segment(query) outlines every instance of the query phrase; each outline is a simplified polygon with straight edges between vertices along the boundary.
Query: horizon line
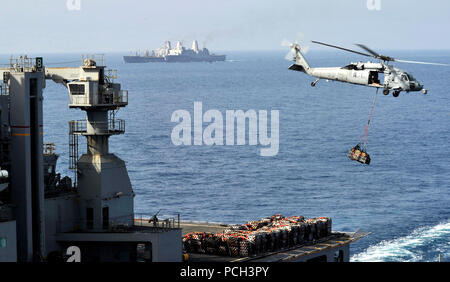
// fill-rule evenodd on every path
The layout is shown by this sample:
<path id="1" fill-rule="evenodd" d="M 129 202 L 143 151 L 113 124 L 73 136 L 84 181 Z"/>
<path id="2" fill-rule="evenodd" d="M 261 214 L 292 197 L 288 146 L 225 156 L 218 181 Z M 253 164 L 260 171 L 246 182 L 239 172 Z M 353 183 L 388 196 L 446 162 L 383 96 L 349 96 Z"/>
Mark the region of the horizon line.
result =
<path id="1" fill-rule="evenodd" d="M 19 52 L 0 52 L 0 56 L 4 56 L 34 54 L 44 54 L 48 55 L 61 54 L 70 54 L 91 55 L 121 53 L 133 53 L 137 51 L 113 50 L 115 51 L 100 51 L 55 51 L 51 52 L 47 51 L 41 51 Z M 218 49 L 213 52 L 274 52 L 289 51 L 289 48 L 281 48 L 279 49 L 224 49 L 222 50 Z M 416 51 L 450 51 L 450 48 L 446 49 L 445 48 L 441 49 L 431 49 L 426 48 L 418 49 L 395 49 L 388 48 L 384 49 L 378 49 L 384 51 L 409 51 L 407 52 Z M 309 50 L 309 52 L 323 51 L 334 52 L 341 52 L 341 51 L 325 48 L 321 48 L 317 49 Z"/>

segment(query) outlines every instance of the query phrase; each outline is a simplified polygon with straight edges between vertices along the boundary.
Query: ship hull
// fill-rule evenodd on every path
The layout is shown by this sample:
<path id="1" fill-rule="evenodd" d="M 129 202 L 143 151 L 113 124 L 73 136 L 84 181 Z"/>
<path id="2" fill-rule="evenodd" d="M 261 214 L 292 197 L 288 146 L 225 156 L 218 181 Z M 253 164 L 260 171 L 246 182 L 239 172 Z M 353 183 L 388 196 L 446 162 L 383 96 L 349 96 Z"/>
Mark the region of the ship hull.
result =
<path id="1" fill-rule="evenodd" d="M 163 62 L 165 61 L 164 58 L 160 57 L 142 56 L 123 56 L 125 63 L 139 63 L 158 62 Z"/>
<path id="2" fill-rule="evenodd" d="M 127 63 L 139 63 L 160 62 L 207 62 L 226 61 L 226 55 L 221 55 L 199 56 L 193 56 L 173 55 L 169 55 L 164 57 L 140 56 L 123 56 L 124 62 Z"/>
<path id="3" fill-rule="evenodd" d="M 172 56 L 170 55 L 165 57 L 166 62 L 208 62 L 225 61 L 226 57 L 226 55 L 220 55 L 200 56 L 190 56 L 176 55 Z"/>

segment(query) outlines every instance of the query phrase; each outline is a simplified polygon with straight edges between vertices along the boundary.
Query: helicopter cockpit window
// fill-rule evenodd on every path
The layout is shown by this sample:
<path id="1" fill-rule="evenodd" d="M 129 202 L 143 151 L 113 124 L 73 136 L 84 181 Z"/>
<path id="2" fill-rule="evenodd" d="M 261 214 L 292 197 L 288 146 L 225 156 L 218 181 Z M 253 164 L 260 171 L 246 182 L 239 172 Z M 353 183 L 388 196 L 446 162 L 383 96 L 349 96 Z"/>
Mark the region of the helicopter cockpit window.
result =
<path id="1" fill-rule="evenodd" d="M 402 76 L 402 80 L 405 81 L 409 81 L 408 77 L 406 76 L 408 75 L 403 74 Z"/>

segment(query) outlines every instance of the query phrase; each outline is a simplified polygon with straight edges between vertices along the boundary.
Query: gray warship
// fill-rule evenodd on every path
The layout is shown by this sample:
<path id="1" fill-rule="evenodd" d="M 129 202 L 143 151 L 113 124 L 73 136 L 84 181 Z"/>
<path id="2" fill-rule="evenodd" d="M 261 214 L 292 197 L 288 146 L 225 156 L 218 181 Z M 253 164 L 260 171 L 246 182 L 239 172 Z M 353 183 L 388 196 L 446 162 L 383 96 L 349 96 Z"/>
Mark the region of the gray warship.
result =
<path id="1" fill-rule="evenodd" d="M 198 43 L 195 39 L 192 44 L 192 48 L 190 49 L 185 48 L 180 41 L 177 41 L 175 49 L 171 47 L 171 42 L 167 41 L 164 46 L 156 50 L 151 51 L 151 52 L 147 50 L 142 56 L 138 51 L 133 55 L 123 56 L 124 61 L 127 63 L 138 63 L 161 62 L 208 62 L 225 61 L 227 55 L 218 55 L 210 53 L 208 49 L 204 48 L 200 50 L 198 46 Z"/>
<path id="2" fill-rule="evenodd" d="M 310 221 L 295 217 L 295 224 L 286 227 L 279 224 L 287 220 L 280 217 L 251 222 L 257 245 L 247 241 L 240 241 L 245 227 L 226 224 L 181 222 L 180 215 L 164 218 L 140 216 L 134 212 L 134 191 L 129 178 L 125 162 L 109 150 L 109 140 L 112 136 L 125 133 L 125 121 L 116 118 L 117 110 L 128 106 L 128 91 L 121 89 L 120 83 L 113 82 L 117 77 L 115 70 L 107 70 L 103 60 L 93 56 L 82 58 L 81 67 L 45 67 L 42 57 L 32 58 L 22 56 L 16 59 L 11 58 L 9 67 L 0 69 L 0 125 L 0 262 L 49 262 L 53 261 L 82 262 L 180 262 L 184 260 L 209 262 L 222 261 L 260 262 L 291 261 L 349 261 L 351 244 L 367 234 L 362 232 L 338 232 L 331 230 L 331 220 L 321 218 Z M 44 144 L 43 93 L 47 81 L 64 85 L 68 91 L 69 108 L 86 111 L 86 119 L 69 121 L 69 164 L 74 173 L 74 177 L 62 176 L 55 171 L 58 157 L 53 143 Z M 224 229 L 232 233 L 241 232 L 237 237 L 231 237 L 230 246 L 215 243 Z M 86 149 L 79 148 L 79 138 L 86 138 Z M 158 210 L 155 205 L 148 210 Z"/>

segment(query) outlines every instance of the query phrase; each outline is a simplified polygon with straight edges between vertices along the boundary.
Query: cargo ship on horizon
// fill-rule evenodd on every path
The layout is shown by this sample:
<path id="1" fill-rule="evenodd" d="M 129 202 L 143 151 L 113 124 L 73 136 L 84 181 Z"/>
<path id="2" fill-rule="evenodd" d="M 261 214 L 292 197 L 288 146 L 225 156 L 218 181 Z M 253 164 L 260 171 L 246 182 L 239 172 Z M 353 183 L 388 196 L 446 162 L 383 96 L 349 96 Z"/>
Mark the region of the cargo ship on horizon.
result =
<path id="1" fill-rule="evenodd" d="M 175 49 L 171 47 L 171 42 L 167 40 L 164 46 L 155 50 L 150 51 L 148 50 L 142 55 L 137 51 L 135 55 L 123 56 L 125 63 L 137 63 L 160 62 L 206 62 L 225 61 L 227 55 L 217 55 L 209 52 L 207 48 L 200 50 L 198 46 L 198 43 L 195 39 L 192 44 L 192 49 L 188 49 L 184 47 L 180 41 L 177 41 Z"/>

